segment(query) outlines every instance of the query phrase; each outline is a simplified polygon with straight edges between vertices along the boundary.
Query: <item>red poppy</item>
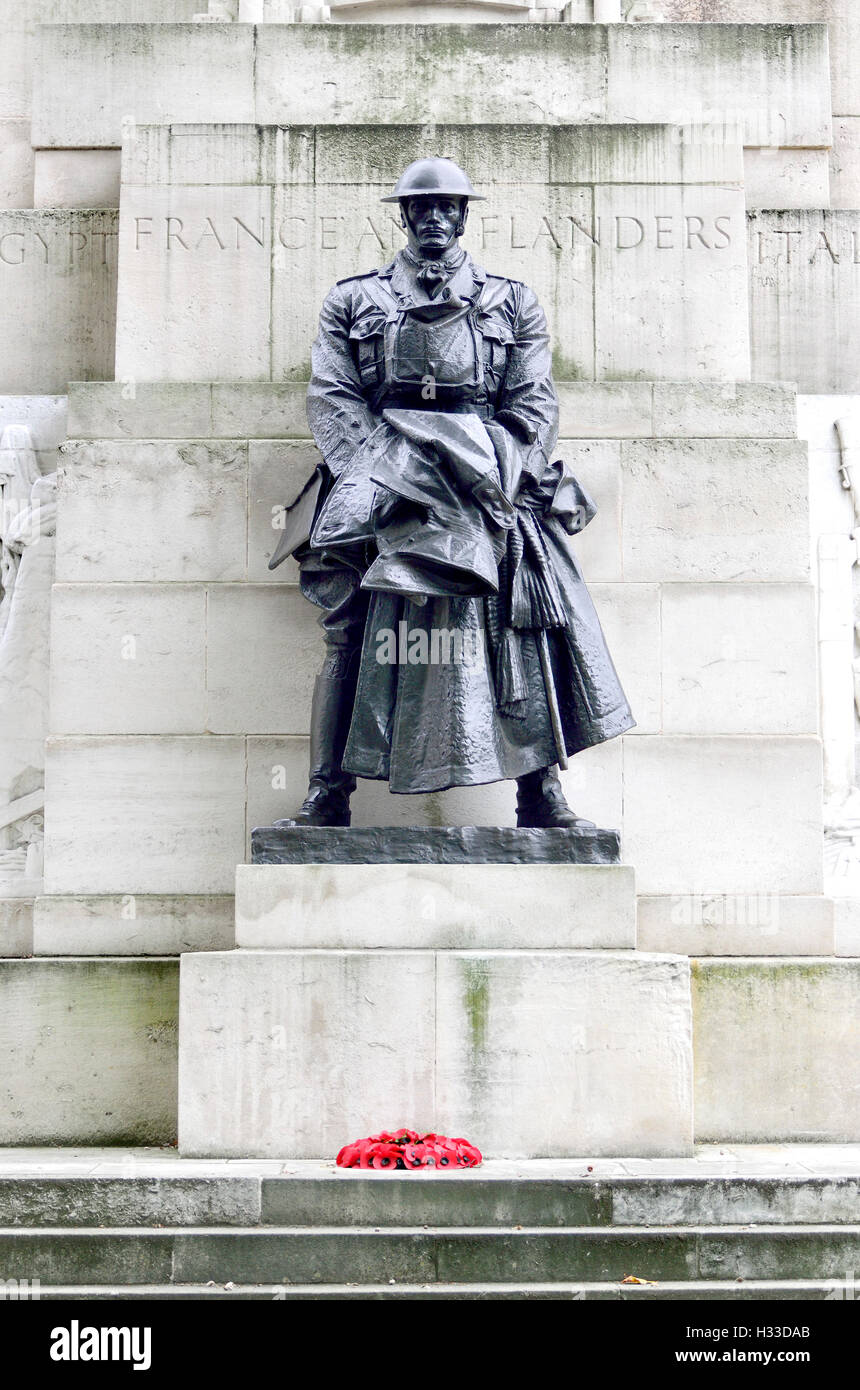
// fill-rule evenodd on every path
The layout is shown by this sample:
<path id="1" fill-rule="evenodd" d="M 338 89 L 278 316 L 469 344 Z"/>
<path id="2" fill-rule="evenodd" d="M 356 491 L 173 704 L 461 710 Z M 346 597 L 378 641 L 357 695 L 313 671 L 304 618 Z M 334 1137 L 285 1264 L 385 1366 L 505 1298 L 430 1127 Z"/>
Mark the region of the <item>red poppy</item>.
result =
<path id="1" fill-rule="evenodd" d="M 373 1169 L 386 1169 L 396 1167 L 401 1157 L 401 1150 L 396 1144 L 382 1144 L 374 1146 L 372 1161 Z"/>
<path id="2" fill-rule="evenodd" d="M 386 1131 L 346 1145 L 338 1152 L 337 1161 L 338 1166 L 383 1170 L 393 1169 L 410 1170 L 426 1166 L 452 1169 L 478 1166 L 482 1161 L 482 1155 L 476 1147 L 464 1138 L 451 1138 L 433 1133 L 422 1134 L 403 1128 L 393 1133 Z"/>

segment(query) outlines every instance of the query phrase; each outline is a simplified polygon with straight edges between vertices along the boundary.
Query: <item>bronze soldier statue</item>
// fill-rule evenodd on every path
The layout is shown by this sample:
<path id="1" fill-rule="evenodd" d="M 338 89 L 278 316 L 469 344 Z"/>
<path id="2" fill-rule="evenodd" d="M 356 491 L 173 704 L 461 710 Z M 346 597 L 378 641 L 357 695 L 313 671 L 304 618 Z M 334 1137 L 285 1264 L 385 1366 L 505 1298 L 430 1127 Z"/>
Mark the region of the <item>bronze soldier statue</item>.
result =
<path id="1" fill-rule="evenodd" d="M 302 592 L 321 609 L 327 652 L 313 695 L 309 792 L 299 812 L 281 825 L 347 826 L 356 777 L 388 779 L 391 792 L 417 793 L 516 778 L 518 827 L 587 827 L 564 800 L 556 767 L 577 751 L 621 734 L 634 724 L 592 603 L 566 539 L 590 521 L 595 506 L 562 461 L 552 458 L 559 425 L 546 320 L 534 294 L 524 283 L 486 272 L 460 246 L 470 201 L 479 197 L 463 170 L 446 158 L 424 158 L 410 164 L 385 202 L 398 202 L 408 244 L 384 268 L 338 282 L 323 303 L 308 395 L 308 417 L 322 460 L 314 477 L 290 508 L 270 569 L 292 553 L 299 561 Z"/>

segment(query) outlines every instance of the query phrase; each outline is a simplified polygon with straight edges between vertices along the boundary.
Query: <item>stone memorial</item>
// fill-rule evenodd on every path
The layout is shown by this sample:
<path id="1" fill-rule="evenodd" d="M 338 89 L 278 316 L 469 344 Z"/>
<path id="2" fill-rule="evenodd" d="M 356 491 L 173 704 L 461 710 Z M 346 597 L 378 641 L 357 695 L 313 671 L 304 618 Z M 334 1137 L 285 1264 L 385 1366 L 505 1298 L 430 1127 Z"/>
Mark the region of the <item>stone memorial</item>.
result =
<path id="1" fill-rule="evenodd" d="M 42 0 L 1 22 L 10 53 L 0 85 L 0 282 L 6 311 L 0 361 L 0 1031 L 7 1063 L 0 1092 L 0 1146 L 174 1145 L 193 1162 L 330 1163 L 344 1141 L 399 1123 L 469 1136 L 494 1161 L 677 1162 L 701 1145 L 860 1143 L 855 1031 L 860 980 L 860 858 L 856 806 L 856 422 L 860 414 L 858 21 L 849 0 L 576 0 L 553 8 L 508 0 L 296 6 L 277 0 L 140 0 L 132 20 L 116 0 Z M 727 1281 L 714 1221 L 726 1219 L 736 1278 L 844 1279 L 846 1241 L 821 1221 L 833 1196 L 766 1200 L 801 1223 L 802 1239 L 759 1255 L 761 1208 L 694 1210 L 686 1188 L 656 1205 L 695 1240 L 668 1278 Z M 57 1257 L 57 1281 L 198 1285 L 229 1273 L 173 1228 L 134 1240 L 137 1255 Z M 439 256 L 391 197 L 407 167 L 441 156 L 470 181 L 441 189 L 425 230 L 449 239 Z M 477 633 L 478 666 L 409 661 L 439 630 Z M 238 1264 L 248 1285 L 291 1277 L 248 1247 Z M 342 602 L 357 604 L 347 640 L 325 643 Z M 612 1211 L 636 1224 L 639 1197 L 614 1193 Z M 611 1261 L 596 1254 L 582 1279 L 615 1278 Z M 537 372 L 517 376 L 530 322 Z M 323 349 L 337 339 L 350 390 Z M 307 1280 L 339 1278 L 327 1256 Z M 380 633 L 399 659 L 378 663 Z"/>

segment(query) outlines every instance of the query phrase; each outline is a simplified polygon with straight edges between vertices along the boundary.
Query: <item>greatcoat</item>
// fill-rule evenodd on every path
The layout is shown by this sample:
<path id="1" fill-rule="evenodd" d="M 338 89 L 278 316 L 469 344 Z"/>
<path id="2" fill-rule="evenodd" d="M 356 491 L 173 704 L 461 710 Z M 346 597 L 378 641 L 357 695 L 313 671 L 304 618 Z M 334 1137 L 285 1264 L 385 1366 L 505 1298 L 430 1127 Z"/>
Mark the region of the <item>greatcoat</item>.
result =
<path id="1" fill-rule="evenodd" d="M 595 505 L 563 462 L 553 457 L 559 427 L 546 320 L 534 293 L 521 282 L 488 273 L 457 247 L 442 265 L 420 262 L 407 248 L 380 270 L 338 282 L 323 303 L 307 401 L 309 423 L 323 462 L 291 508 L 270 568 L 292 553 L 300 560 L 302 592 L 326 612 L 321 621 L 330 644 L 362 644 L 358 683 L 343 767 L 358 776 L 388 780 L 392 792 L 416 793 L 518 777 L 569 755 L 623 733 L 635 723 L 568 538 L 592 520 Z"/>

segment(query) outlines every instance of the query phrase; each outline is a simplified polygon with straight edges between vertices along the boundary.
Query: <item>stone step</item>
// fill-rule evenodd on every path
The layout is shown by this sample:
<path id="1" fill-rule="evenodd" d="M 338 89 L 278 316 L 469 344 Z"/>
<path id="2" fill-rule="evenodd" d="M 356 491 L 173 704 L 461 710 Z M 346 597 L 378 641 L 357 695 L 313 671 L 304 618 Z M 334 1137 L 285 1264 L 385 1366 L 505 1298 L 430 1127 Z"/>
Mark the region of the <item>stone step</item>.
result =
<path id="1" fill-rule="evenodd" d="M 261 1223 L 394 1226 L 471 1226 L 594 1227 L 697 1226 L 706 1214 L 709 1223 L 724 1225 L 806 1225 L 854 1223 L 859 1210 L 860 1182 L 857 1178 L 703 1178 L 550 1179 L 466 1180 L 460 1175 L 407 1186 L 409 1178 L 400 1183 L 316 1180 L 263 1179 L 261 1197 Z"/>
<path id="2" fill-rule="evenodd" d="M 709 1223 L 724 1226 L 834 1225 L 854 1222 L 860 1205 L 860 1178 L 854 1176 L 656 1177 L 598 1178 L 348 1174 L 330 1172 L 324 1176 L 120 1177 L 0 1177 L 0 1228 L 82 1228 L 287 1226 L 292 1227 L 542 1227 L 695 1227 L 706 1214 Z"/>
<path id="3" fill-rule="evenodd" d="M 39 1288 L 39 1300 L 140 1301 L 182 1300 L 246 1301 L 463 1299 L 473 1301 L 503 1300 L 696 1301 L 760 1300 L 823 1301 L 854 1301 L 857 1296 L 852 1280 L 713 1280 L 696 1282 L 672 1281 L 657 1284 L 625 1285 L 614 1283 L 557 1283 L 321 1284 L 299 1285 L 267 1284 L 226 1286 L 222 1284 L 86 1285 L 44 1286 Z"/>
<path id="4" fill-rule="evenodd" d="M 854 1225 L 739 1227 L 718 1226 L 629 1228 L 447 1227 L 369 1229 L 342 1227 L 227 1228 L 0 1229 L 0 1264 L 6 1280 L 38 1281 L 42 1284 L 148 1285 L 225 1283 L 248 1284 L 334 1284 L 348 1269 L 357 1284 L 402 1283 L 619 1283 L 626 1277 L 685 1283 L 706 1280 L 849 1280 L 860 1265 L 860 1226 Z"/>

